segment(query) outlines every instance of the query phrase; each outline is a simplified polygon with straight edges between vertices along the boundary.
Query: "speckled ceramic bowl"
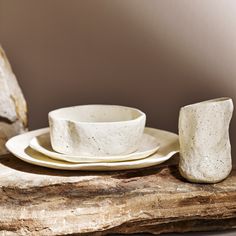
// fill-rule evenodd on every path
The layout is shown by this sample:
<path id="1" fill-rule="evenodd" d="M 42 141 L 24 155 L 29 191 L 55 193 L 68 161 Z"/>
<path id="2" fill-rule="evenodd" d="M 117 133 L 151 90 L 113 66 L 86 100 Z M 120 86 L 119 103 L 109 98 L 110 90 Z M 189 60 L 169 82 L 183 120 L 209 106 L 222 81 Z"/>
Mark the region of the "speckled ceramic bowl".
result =
<path id="1" fill-rule="evenodd" d="M 82 105 L 54 110 L 49 113 L 49 120 L 51 144 L 54 150 L 60 153 L 78 155 L 108 156 L 113 155 L 128 154 L 137 150 L 143 134 L 146 120 L 146 115 L 138 109 L 113 105 Z"/>

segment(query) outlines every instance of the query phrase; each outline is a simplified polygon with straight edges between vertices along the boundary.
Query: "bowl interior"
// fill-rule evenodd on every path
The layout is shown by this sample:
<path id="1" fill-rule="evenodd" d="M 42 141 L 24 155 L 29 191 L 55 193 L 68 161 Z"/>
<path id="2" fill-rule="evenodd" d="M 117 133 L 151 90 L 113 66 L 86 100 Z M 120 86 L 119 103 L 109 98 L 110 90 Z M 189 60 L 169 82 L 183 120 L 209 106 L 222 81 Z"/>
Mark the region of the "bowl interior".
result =
<path id="1" fill-rule="evenodd" d="M 133 120 L 138 118 L 143 115 L 144 115 L 144 113 L 137 109 L 133 108 L 111 105 L 83 105 L 81 106 L 77 106 L 73 107 L 63 108 L 50 112 L 49 115 L 54 118 L 73 121 L 76 122 L 88 122 L 92 123 L 103 122 L 117 122 Z"/>

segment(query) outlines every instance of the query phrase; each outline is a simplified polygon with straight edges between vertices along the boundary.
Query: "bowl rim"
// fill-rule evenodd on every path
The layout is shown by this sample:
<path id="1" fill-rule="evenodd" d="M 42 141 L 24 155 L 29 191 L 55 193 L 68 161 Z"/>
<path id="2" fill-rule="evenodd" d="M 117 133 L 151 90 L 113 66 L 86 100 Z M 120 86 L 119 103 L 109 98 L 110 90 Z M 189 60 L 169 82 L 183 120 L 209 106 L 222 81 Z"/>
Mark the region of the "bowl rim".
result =
<path id="1" fill-rule="evenodd" d="M 64 121 L 71 122 L 77 124 L 85 124 L 98 125 L 102 125 L 107 124 L 105 125 L 112 124 L 120 124 L 131 123 L 136 122 L 143 119 L 146 119 L 146 114 L 142 111 L 136 108 L 132 107 L 125 106 L 119 105 L 101 104 L 87 104 L 85 105 L 79 105 L 64 107 L 53 110 L 48 113 L 48 118 L 53 120 L 56 121 Z M 120 121 L 106 121 L 96 122 L 82 121 L 78 121 L 62 118 L 58 116 L 55 115 L 56 112 L 63 110 L 80 107 L 84 107 L 82 106 L 99 106 L 116 107 L 125 108 L 134 111 L 138 112 L 138 117 L 132 119 Z"/>

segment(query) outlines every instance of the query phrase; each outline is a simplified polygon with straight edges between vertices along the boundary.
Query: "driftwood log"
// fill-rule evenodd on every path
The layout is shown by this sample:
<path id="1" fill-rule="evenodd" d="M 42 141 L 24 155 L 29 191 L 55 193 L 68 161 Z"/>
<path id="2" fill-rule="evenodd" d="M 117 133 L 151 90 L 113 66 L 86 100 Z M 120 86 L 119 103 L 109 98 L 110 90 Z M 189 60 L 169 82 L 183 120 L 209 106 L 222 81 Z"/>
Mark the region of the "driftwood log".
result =
<path id="1" fill-rule="evenodd" d="M 180 175 L 175 163 L 167 162 L 161 165 L 146 169 L 129 171 L 103 172 L 59 171 L 31 165 L 23 162 L 11 155 L 5 155 L 0 158 L 0 235 L 65 235 L 69 234 L 98 235 L 105 235 L 109 233 L 133 233 L 148 232 L 157 234 L 165 232 L 185 232 L 190 231 L 228 229 L 236 227 L 236 171 L 232 172 L 226 180 L 217 184 L 192 184 L 185 181 Z"/>

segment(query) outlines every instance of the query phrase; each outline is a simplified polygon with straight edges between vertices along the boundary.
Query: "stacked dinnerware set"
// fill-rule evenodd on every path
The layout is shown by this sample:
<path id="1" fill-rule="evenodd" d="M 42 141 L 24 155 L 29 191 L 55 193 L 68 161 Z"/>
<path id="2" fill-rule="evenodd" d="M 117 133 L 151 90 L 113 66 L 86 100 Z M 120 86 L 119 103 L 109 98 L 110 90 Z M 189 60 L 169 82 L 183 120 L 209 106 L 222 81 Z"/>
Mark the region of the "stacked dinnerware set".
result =
<path id="1" fill-rule="evenodd" d="M 29 163 L 56 169 L 79 170 L 121 170 L 142 168 L 159 164 L 167 160 L 176 153 L 179 152 L 179 146 L 178 135 L 166 131 L 145 127 L 146 119 L 146 114 L 137 109 L 128 107 L 112 105 L 84 105 L 80 106 L 68 107 L 49 112 L 49 128 L 40 129 L 19 135 L 12 138 L 8 141 L 6 145 L 9 151 L 19 158 Z"/>

